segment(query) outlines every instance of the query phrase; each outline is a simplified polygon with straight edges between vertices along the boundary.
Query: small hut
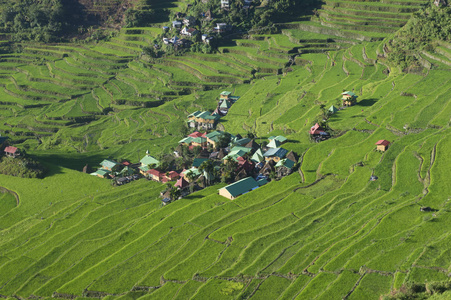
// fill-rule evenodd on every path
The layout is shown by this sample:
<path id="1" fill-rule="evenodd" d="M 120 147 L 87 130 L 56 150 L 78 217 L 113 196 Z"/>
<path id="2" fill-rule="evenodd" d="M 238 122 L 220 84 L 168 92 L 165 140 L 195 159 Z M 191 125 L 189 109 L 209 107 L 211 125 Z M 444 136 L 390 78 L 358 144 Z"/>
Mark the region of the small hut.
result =
<path id="1" fill-rule="evenodd" d="M 390 143 L 389 141 L 385 140 L 379 140 L 376 144 L 376 150 L 381 151 L 383 152 L 387 150 Z"/>
<path id="2" fill-rule="evenodd" d="M 328 110 L 331 115 L 336 113 L 337 111 L 338 113 L 338 110 L 333 104 Z"/>

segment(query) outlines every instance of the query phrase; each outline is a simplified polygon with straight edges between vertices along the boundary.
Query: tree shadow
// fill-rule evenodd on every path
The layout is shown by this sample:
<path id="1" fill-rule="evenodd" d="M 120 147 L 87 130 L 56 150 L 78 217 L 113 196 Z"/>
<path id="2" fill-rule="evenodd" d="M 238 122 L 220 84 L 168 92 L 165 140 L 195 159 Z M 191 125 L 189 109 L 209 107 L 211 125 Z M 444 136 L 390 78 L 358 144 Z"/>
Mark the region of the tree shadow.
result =
<path id="1" fill-rule="evenodd" d="M 375 103 L 376 103 L 378 99 L 374 98 L 368 98 L 370 99 L 365 99 L 358 102 L 357 104 L 358 106 L 362 106 L 366 107 L 371 106 Z"/>
<path id="2" fill-rule="evenodd" d="M 98 155 L 68 154 L 56 154 L 46 153 L 42 154 L 34 155 L 34 158 L 44 164 L 48 165 L 49 169 L 49 173 L 45 176 L 54 175 L 62 172 L 61 167 L 62 167 L 82 172 L 85 165 L 88 164 L 90 168 L 101 166 L 99 165 L 107 156 L 96 154 Z"/>

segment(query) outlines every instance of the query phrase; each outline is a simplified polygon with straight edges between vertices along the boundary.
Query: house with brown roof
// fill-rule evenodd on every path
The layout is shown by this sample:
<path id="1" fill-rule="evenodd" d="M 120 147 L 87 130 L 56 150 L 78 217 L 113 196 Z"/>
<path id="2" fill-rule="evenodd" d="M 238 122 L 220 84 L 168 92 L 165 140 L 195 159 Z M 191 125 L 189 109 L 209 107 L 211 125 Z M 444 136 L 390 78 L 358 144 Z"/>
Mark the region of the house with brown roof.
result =
<path id="1" fill-rule="evenodd" d="M 376 150 L 380 151 L 384 151 L 383 152 L 387 150 L 390 143 L 389 141 L 385 140 L 378 140 L 380 141 L 376 142 Z"/>

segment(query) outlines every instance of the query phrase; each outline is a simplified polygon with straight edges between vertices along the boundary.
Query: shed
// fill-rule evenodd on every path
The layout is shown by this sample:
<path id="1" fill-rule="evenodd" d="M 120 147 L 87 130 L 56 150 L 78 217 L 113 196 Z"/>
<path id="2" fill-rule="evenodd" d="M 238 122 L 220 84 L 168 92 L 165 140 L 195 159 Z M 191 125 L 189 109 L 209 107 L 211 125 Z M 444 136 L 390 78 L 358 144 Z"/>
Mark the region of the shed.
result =
<path id="1" fill-rule="evenodd" d="M 385 140 L 378 140 L 380 141 L 376 142 L 376 150 L 381 151 L 385 151 L 387 150 L 390 143 L 389 141 Z"/>
<path id="2" fill-rule="evenodd" d="M 113 171 L 115 170 L 118 165 L 120 164 L 115 161 L 106 159 L 102 161 L 100 165 L 102 166 L 102 169 L 106 170 Z"/>
<path id="3" fill-rule="evenodd" d="M 330 114 L 336 114 L 334 113 L 338 112 L 338 110 L 333 104 L 328 110 Z"/>
<path id="4" fill-rule="evenodd" d="M 4 151 L 6 155 L 7 156 L 12 157 L 16 158 L 14 157 L 20 156 L 20 152 L 18 148 L 11 146 L 9 146 L 5 148 Z"/>

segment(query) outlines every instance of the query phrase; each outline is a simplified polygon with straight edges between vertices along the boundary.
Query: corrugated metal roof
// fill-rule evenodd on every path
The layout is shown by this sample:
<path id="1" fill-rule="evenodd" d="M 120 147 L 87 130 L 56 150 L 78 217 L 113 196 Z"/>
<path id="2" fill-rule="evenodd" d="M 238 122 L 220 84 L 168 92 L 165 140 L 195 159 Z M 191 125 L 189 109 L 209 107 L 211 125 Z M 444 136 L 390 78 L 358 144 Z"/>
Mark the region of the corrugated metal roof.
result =
<path id="1" fill-rule="evenodd" d="M 249 191 L 250 191 L 255 188 L 260 186 L 255 179 L 251 177 L 247 177 L 227 186 L 221 189 L 225 189 L 234 197 L 236 197 Z"/>

